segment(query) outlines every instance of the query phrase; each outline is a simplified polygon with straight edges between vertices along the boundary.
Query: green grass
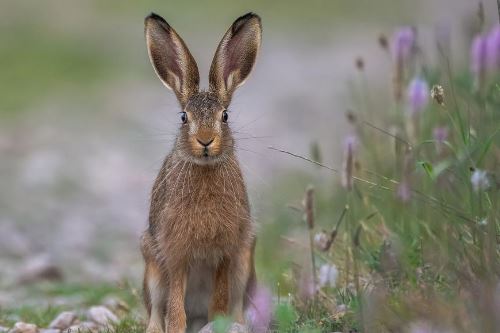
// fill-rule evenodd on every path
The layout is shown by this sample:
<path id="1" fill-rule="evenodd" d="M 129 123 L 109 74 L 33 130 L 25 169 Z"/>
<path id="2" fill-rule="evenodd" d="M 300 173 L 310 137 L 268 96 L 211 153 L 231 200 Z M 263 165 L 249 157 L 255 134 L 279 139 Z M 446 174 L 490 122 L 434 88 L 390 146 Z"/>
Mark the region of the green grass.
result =
<path id="1" fill-rule="evenodd" d="M 39 327 L 47 327 L 56 316 L 63 311 L 74 311 L 80 315 L 80 319 L 84 320 L 85 310 L 92 306 L 101 305 L 107 299 L 111 297 L 122 301 L 129 307 L 128 311 L 123 310 L 115 314 L 119 315 L 120 321 L 115 328 L 115 332 L 143 332 L 144 330 L 142 319 L 142 303 L 139 292 L 134 288 L 125 283 L 120 285 L 108 284 L 91 284 L 87 285 L 81 284 L 53 283 L 41 284 L 27 288 L 30 301 L 43 300 L 42 304 L 24 305 L 18 307 L 0 308 L 0 326 L 10 327 L 18 321 L 22 321 L 35 324 Z M 65 300 L 67 304 L 61 305 L 49 305 L 56 299 L 61 300 Z M 102 332 L 107 332 L 110 330 L 102 330 Z"/>
<path id="2" fill-rule="evenodd" d="M 431 101 L 418 118 L 420 130 L 413 136 L 408 130 L 415 122 L 407 114 L 405 100 L 399 103 L 389 100 L 376 102 L 382 109 L 373 108 L 367 101 L 367 94 L 379 87 L 356 87 L 367 82 L 355 82 L 352 88 L 362 92 L 352 100 L 356 120 L 350 124 L 350 130 L 359 140 L 353 171 L 355 178 L 352 190 L 341 188 L 338 174 L 305 162 L 304 169 L 310 169 L 310 177 L 292 175 L 273 184 L 273 197 L 286 198 L 274 213 L 272 223 L 266 226 L 258 254 L 264 258 L 262 262 L 273 274 L 271 280 L 276 292 L 291 296 L 290 305 L 297 316 L 288 318 L 288 324 L 279 329 L 283 332 L 309 331 L 328 332 L 332 330 L 376 332 L 405 331 L 411 325 L 423 321 L 444 330 L 450 329 L 460 332 L 498 330 L 495 314 L 499 306 L 487 295 L 497 294 L 500 281 L 500 213 L 499 208 L 500 174 L 500 106 L 498 76 L 486 78 L 483 91 L 474 91 L 471 76 L 465 68 L 455 73 L 428 63 L 419 73 L 430 85 L 443 84 L 445 92 L 445 106 Z M 307 182 L 315 186 L 315 227 L 311 232 L 315 234 L 322 230 L 332 231 L 344 207 L 350 207 L 329 251 L 313 250 L 317 271 L 321 264 L 334 264 L 340 272 L 335 288 L 323 288 L 319 294 L 306 302 L 300 299 L 301 283 L 296 272 L 309 270 L 301 259 L 309 248 L 307 241 L 281 256 L 282 263 L 273 263 L 268 253 L 282 253 L 282 236 L 305 240 L 309 231 L 303 219 L 305 208 L 301 205 Z M 487 170 L 491 187 L 475 191 L 470 180 L 474 169 Z M 411 198 L 405 203 L 397 195 L 399 187 L 406 177 L 410 181 Z M 450 134 L 440 147 L 433 137 L 433 128 L 447 126 Z M 319 156 L 337 143 L 324 143 L 313 149 L 310 155 Z M 332 318 L 333 308 L 342 304 L 348 309 L 343 317 Z M 398 139 L 391 135 L 391 127 L 398 127 Z M 342 165 L 333 168 L 342 173 Z M 383 79 L 391 83 L 391 75 Z M 289 203 L 295 209 L 287 209 Z"/>

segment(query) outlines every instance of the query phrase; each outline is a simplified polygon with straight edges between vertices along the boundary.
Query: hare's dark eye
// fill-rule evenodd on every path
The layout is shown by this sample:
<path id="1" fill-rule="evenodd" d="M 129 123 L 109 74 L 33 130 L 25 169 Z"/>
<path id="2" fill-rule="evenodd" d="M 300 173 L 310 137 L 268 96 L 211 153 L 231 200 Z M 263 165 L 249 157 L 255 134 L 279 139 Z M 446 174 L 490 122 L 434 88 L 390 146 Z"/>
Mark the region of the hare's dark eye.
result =
<path id="1" fill-rule="evenodd" d="M 228 119 L 228 115 L 227 111 L 223 111 L 222 116 L 222 120 L 225 124 L 226 123 Z"/>
<path id="2" fill-rule="evenodd" d="M 187 113 L 186 112 L 182 112 L 181 115 L 181 120 L 183 124 L 187 123 L 187 118 L 188 120 L 187 115 Z"/>

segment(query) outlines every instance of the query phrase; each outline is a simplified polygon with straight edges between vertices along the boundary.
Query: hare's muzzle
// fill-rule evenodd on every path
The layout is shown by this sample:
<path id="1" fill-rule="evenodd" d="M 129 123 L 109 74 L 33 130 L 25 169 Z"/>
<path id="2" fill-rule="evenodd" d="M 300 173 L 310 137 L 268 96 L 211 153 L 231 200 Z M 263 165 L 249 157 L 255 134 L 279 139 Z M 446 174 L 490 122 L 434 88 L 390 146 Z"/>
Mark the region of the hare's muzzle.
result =
<path id="1" fill-rule="evenodd" d="M 215 156 L 220 153 L 220 142 L 221 140 L 219 135 L 213 131 L 206 131 L 202 130 L 191 136 L 190 140 L 191 144 L 191 148 L 194 155 L 200 157 L 205 157 Z"/>

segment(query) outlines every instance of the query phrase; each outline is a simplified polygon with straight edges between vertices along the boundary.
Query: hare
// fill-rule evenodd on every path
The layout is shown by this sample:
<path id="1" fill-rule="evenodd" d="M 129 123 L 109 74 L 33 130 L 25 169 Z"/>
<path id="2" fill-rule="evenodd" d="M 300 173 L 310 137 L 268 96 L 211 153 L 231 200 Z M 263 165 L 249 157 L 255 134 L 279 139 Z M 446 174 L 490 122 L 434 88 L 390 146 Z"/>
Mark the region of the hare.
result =
<path id="1" fill-rule="evenodd" d="M 147 333 L 160 332 L 174 333 L 197 330 L 217 315 L 231 315 L 236 322 L 244 323 L 244 312 L 255 284 L 254 253 L 255 239 L 246 188 L 234 150 L 234 141 L 228 121 L 229 115 L 228 107 L 235 89 L 243 84 L 252 70 L 261 42 L 261 21 L 259 16 L 249 13 L 237 19 L 223 37 L 216 51 L 210 70 L 208 91 L 199 91 L 199 74 L 197 65 L 186 45 L 173 28 L 161 17 L 153 13 L 145 18 L 145 32 L 149 57 L 156 72 L 163 84 L 175 93 L 182 111 L 180 115 L 181 124 L 173 149 L 166 158 L 152 189 L 149 224 L 141 239 L 141 249 L 145 262 L 144 285 L 144 300 L 149 318 Z"/>

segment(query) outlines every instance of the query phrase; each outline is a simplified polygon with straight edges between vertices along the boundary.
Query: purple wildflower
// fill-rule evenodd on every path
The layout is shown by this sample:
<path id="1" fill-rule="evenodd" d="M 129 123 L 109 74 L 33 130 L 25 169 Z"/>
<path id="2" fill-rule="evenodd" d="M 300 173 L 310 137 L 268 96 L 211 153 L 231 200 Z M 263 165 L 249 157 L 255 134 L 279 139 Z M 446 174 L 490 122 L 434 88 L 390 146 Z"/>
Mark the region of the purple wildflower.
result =
<path id="1" fill-rule="evenodd" d="M 268 331 L 269 325 L 271 321 L 273 304 L 272 299 L 272 294 L 269 289 L 263 286 L 257 286 L 251 298 L 251 302 L 247 311 L 247 317 L 249 322 L 252 329 L 251 331 L 255 333 L 264 333 Z"/>
<path id="2" fill-rule="evenodd" d="M 407 63 L 409 59 L 413 54 L 415 47 L 416 35 L 414 27 L 403 27 L 396 31 L 393 37 L 392 47 L 392 53 L 395 61 L 398 62 Z"/>
<path id="3" fill-rule="evenodd" d="M 477 35 L 474 39 L 471 46 L 471 55 L 470 53 L 471 61 L 470 66 L 471 72 L 474 78 L 474 84 L 476 89 L 480 90 L 482 86 L 484 81 L 486 65 L 487 57 L 487 39 L 482 35 Z"/>
<path id="4" fill-rule="evenodd" d="M 449 131 L 448 127 L 435 127 L 433 130 L 433 137 L 436 142 L 436 148 L 438 153 L 441 153 L 443 145 L 444 142 L 448 139 Z"/>
<path id="5" fill-rule="evenodd" d="M 402 91 L 405 78 L 405 72 L 415 52 L 416 46 L 415 47 L 416 39 L 416 30 L 411 27 L 404 27 L 395 32 L 392 43 L 392 54 L 394 66 L 394 74 L 393 78 L 394 90 L 394 97 L 397 102 L 400 102 L 402 97 Z"/>
<path id="6" fill-rule="evenodd" d="M 500 25 L 496 25 L 490 32 L 487 38 L 486 55 L 486 59 L 488 67 L 493 70 L 500 70 Z"/>
<path id="7" fill-rule="evenodd" d="M 409 202 L 411 198 L 411 190 L 408 181 L 404 180 L 400 182 L 400 183 L 397 190 L 397 195 L 399 199 L 403 202 Z"/>
<path id="8" fill-rule="evenodd" d="M 343 163 L 341 183 L 344 188 L 351 191 L 353 184 L 353 180 L 354 156 L 357 146 L 357 137 L 353 135 L 349 135 L 351 136 L 346 137 L 344 141 L 344 159 Z"/>
<path id="9" fill-rule="evenodd" d="M 413 79 L 410 83 L 408 87 L 407 96 L 408 108 L 411 115 L 417 114 L 423 111 L 428 104 L 430 92 L 429 91 L 429 86 L 425 80 L 417 77 Z"/>
<path id="10" fill-rule="evenodd" d="M 405 203 L 409 202 L 411 198 L 412 194 L 411 189 L 412 167 L 413 163 L 413 157 L 411 151 L 407 151 L 404 157 L 403 163 L 402 178 L 397 190 L 397 195 L 400 200 Z"/>

